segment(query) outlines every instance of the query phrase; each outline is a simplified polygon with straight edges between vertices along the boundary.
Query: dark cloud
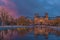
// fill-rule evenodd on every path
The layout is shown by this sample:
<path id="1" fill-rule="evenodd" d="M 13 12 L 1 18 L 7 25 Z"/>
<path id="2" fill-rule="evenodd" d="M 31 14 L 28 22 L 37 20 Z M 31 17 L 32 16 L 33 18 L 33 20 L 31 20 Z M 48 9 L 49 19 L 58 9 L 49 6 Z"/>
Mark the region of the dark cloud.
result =
<path id="1" fill-rule="evenodd" d="M 19 15 L 24 15 L 24 16 L 33 16 L 35 12 L 36 13 L 36 12 L 39 13 L 40 15 L 44 15 L 45 12 L 48 12 L 49 13 L 49 16 L 60 16 L 60 0 L 11 0 L 11 3 L 16 3 L 13 5 L 14 4 L 10 5 L 11 8 L 13 9 L 13 8 L 15 8 L 15 10 L 17 10 L 18 11 L 18 17 Z M 0 3 L 0 4 L 2 4 Z M 14 5 L 16 5 L 14 6 Z M 13 6 L 12 5 L 13 5 Z"/>
<path id="2" fill-rule="evenodd" d="M 60 7 L 59 3 L 60 5 L 60 0 L 16 0 L 16 4 L 18 7 L 18 8 L 20 15 L 23 15 L 28 16 L 26 15 L 33 16 L 34 13 L 37 12 L 41 14 L 39 15 L 45 15 L 43 14 L 47 11 L 49 14 L 49 16 L 58 16 L 60 12 Z M 31 15 L 29 15 L 29 14 L 30 14 Z"/>

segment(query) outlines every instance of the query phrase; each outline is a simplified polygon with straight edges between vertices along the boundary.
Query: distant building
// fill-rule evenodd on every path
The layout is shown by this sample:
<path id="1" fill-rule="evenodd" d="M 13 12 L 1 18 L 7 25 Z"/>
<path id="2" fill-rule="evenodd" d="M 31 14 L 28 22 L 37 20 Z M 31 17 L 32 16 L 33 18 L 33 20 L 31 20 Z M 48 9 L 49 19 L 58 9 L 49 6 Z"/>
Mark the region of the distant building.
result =
<path id="1" fill-rule="evenodd" d="M 49 25 L 47 24 L 52 25 L 56 22 L 57 19 L 60 20 L 60 17 L 48 17 L 48 13 L 45 13 L 45 16 L 41 16 L 37 15 L 34 16 L 34 24 L 46 24 Z"/>
<path id="2" fill-rule="evenodd" d="M 48 13 L 45 13 L 45 16 L 41 17 L 42 16 L 36 15 L 34 17 L 34 24 L 46 24 L 46 21 L 48 21 Z"/>

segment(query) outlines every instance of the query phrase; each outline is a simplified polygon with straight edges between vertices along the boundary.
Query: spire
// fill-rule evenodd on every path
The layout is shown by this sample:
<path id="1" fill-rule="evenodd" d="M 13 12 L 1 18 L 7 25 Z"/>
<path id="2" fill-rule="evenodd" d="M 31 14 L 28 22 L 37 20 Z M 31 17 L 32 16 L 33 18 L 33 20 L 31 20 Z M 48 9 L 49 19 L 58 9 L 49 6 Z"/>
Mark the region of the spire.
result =
<path id="1" fill-rule="evenodd" d="M 45 15 L 45 20 L 48 20 L 48 12 L 46 12 Z"/>
<path id="2" fill-rule="evenodd" d="M 35 13 L 35 15 L 34 16 L 38 18 L 40 17 L 39 14 L 40 13 Z"/>
<path id="3" fill-rule="evenodd" d="M 45 15 L 45 17 L 48 17 L 48 12 L 46 12 Z"/>
<path id="4" fill-rule="evenodd" d="M 46 12 L 45 15 L 48 15 L 48 12 Z"/>

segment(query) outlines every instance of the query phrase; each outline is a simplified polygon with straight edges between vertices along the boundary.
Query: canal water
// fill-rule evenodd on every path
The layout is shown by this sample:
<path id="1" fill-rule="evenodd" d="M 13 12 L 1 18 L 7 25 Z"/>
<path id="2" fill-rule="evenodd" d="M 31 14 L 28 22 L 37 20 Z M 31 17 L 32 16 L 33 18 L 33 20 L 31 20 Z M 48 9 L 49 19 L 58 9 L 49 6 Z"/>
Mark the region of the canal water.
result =
<path id="1" fill-rule="evenodd" d="M 17 36 L 14 38 L 10 40 L 60 40 L 60 36 L 57 36 L 53 34 L 49 34 L 47 39 L 44 37 L 46 36 L 40 35 L 36 37 L 35 38 L 33 33 L 30 33 L 22 37 Z"/>
<path id="2" fill-rule="evenodd" d="M 47 39 L 46 36 L 42 35 L 35 36 L 34 33 L 34 31 L 30 31 L 30 32 L 23 31 L 23 32 L 24 33 L 20 34 L 22 32 L 18 33 L 15 31 L 17 30 L 13 31 L 13 35 L 11 34 L 12 35 L 9 39 L 7 38 L 11 35 L 5 36 L 6 38 L 2 40 L 60 40 L 60 35 L 59 37 L 60 34 L 56 33 L 58 34 L 50 33 L 49 32 Z M 3 36 L 4 38 L 4 35 Z"/>
<path id="3" fill-rule="evenodd" d="M 10 37 L 10 39 L 8 40 L 60 40 L 60 36 L 55 34 L 49 34 L 47 39 L 44 35 L 39 35 L 35 37 L 34 34 L 34 32 L 27 32 L 29 33 L 25 33 L 25 35 L 21 36 L 18 34 L 16 36 L 16 32 L 14 36 Z M 7 38 L 9 37 L 8 35 Z M 5 39 L 4 38 L 4 40 L 5 40 Z"/>

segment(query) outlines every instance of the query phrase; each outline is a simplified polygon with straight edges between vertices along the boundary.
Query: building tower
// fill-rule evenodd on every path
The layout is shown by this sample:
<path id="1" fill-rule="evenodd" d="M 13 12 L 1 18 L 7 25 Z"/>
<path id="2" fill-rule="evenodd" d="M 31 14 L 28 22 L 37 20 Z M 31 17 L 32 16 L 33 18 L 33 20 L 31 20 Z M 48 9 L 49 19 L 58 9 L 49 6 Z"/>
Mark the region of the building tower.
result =
<path id="1" fill-rule="evenodd" d="M 39 13 L 35 13 L 34 17 L 38 17 L 37 18 L 39 17 Z"/>
<path id="2" fill-rule="evenodd" d="M 45 15 L 45 20 L 48 20 L 48 12 L 46 12 Z"/>
<path id="3" fill-rule="evenodd" d="M 34 18 L 34 24 L 37 24 L 39 19 L 39 14 L 37 13 L 35 13 Z"/>

